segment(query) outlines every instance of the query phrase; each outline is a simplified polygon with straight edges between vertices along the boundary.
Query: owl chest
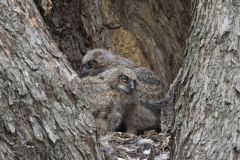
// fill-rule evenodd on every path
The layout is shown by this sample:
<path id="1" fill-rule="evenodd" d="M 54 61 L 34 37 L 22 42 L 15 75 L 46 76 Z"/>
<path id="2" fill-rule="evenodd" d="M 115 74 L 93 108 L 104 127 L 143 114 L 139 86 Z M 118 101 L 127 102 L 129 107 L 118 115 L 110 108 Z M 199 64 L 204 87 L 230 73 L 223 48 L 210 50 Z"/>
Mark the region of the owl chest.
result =
<path id="1" fill-rule="evenodd" d="M 119 101 L 120 97 L 116 92 L 111 91 L 107 91 L 105 92 L 104 92 L 96 94 L 91 94 L 87 96 L 87 100 L 90 105 L 94 110 L 94 108 L 97 109 L 102 109 L 114 107 L 113 106 L 116 101 Z"/>

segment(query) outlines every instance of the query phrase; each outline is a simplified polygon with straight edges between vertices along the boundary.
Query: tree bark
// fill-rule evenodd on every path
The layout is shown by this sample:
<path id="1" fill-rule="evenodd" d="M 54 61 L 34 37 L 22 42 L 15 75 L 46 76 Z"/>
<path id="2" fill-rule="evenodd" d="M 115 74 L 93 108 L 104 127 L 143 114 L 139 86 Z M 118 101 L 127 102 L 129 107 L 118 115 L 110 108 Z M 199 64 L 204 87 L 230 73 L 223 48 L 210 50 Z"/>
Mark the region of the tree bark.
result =
<path id="1" fill-rule="evenodd" d="M 85 108 L 85 104 L 72 93 L 72 89 L 69 84 L 77 75 L 71 67 L 78 73 L 81 68 L 81 60 L 84 53 L 90 48 L 100 47 L 109 49 L 155 71 L 165 82 L 170 83 L 176 75 L 183 59 L 184 41 L 188 36 L 188 30 L 190 18 L 190 5 L 189 1 L 164 0 L 160 2 L 156 0 L 144 1 L 76 0 L 54 1 L 53 5 L 44 16 L 49 28 L 43 22 L 33 2 L 24 0 L 12 1 L 1 0 L 0 5 L 0 105 L 0 159 L 104 159 L 96 138 L 94 121 L 91 115 Z M 180 160 L 193 159 L 228 159 L 233 160 L 240 159 L 239 122 L 240 70 L 239 72 L 240 2 L 236 0 L 228 1 L 207 0 L 203 1 L 193 1 L 191 33 L 186 49 L 183 65 L 178 81 L 177 100 L 175 107 L 175 121 L 173 129 L 173 144 L 172 159 Z M 71 64 L 70 66 L 61 51 L 65 54 Z"/>
<path id="2" fill-rule="evenodd" d="M 173 160 L 185 160 L 189 159 L 194 160 L 206 159 L 217 160 L 236 160 L 240 159 L 240 138 L 239 134 L 240 120 L 240 102 L 239 98 L 240 94 L 240 68 L 239 64 L 240 46 L 239 40 L 240 34 L 239 30 L 240 28 L 240 2 L 236 0 L 230 1 L 204 0 L 202 1 L 195 1 L 193 21 L 191 28 L 191 34 L 188 41 L 182 72 L 179 79 L 178 98 L 175 108 L 175 116 L 174 135 L 172 157 Z"/>
<path id="3" fill-rule="evenodd" d="M 72 69 L 53 41 L 44 23 L 33 2 L 24 0 L 12 1 L 0 0 L 0 7 L 0 82 L 0 158 L 5 160 L 9 159 L 103 159 L 102 153 L 96 140 L 95 123 L 90 113 L 84 109 L 84 105 L 80 100 L 76 99 L 69 84 L 73 78 L 78 78 L 76 73 Z"/>

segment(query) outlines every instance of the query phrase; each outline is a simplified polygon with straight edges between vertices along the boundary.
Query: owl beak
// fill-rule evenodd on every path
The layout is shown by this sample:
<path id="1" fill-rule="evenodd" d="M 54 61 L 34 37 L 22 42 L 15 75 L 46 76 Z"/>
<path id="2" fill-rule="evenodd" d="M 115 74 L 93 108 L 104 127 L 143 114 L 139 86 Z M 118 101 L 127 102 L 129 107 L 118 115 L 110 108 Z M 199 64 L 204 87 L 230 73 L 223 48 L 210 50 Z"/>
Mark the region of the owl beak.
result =
<path id="1" fill-rule="evenodd" d="M 89 70 L 85 67 L 84 66 L 80 74 L 80 78 L 83 78 L 89 75 Z"/>
<path id="2" fill-rule="evenodd" d="M 135 82 L 134 81 L 130 81 L 127 86 L 127 87 L 129 91 L 129 93 L 133 92 L 133 91 L 135 88 Z"/>

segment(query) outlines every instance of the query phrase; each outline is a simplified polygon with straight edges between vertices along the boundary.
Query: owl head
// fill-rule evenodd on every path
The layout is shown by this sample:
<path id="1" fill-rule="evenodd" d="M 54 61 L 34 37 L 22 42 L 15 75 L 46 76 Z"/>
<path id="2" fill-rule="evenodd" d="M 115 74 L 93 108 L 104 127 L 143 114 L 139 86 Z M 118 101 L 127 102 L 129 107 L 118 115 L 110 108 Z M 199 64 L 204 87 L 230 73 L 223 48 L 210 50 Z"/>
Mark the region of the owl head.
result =
<path id="1" fill-rule="evenodd" d="M 80 77 L 93 76 L 95 76 L 107 70 L 108 69 L 115 67 L 119 65 L 125 66 L 127 67 L 131 67 L 135 66 L 135 64 L 129 60 L 118 55 L 116 55 L 110 52 L 103 49 L 95 49 L 88 51 L 86 55 L 84 57 L 82 63 L 83 63 L 83 67 Z"/>
<path id="2" fill-rule="evenodd" d="M 97 76 L 107 82 L 108 84 L 111 88 L 116 90 L 122 93 L 126 93 L 129 94 L 135 91 L 137 83 L 136 82 L 136 78 L 137 78 L 134 72 L 127 68 L 119 66 L 119 67 L 114 68 L 106 70 L 107 71 L 103 72 Z"/>

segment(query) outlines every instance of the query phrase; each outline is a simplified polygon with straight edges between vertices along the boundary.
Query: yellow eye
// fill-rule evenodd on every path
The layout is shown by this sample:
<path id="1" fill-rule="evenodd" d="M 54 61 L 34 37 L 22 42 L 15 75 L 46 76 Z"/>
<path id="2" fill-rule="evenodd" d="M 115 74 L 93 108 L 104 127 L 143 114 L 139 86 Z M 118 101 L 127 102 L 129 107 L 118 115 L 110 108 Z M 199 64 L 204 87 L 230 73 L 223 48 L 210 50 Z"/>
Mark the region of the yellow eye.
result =
<path id="1" fill-rule="evenodd" d="M 119 77 L 119 81 L 123 83 L 127 83 L 129 81 L 129 77 L 125 75 L 120 75 Z"/>
<path id="2" fill-rule="evenodd" d="M 96 68 L 97 64 L 97 62 L 95 61 L 89 61 L 87 64 L 88 68 L 91 69 Z"/>

